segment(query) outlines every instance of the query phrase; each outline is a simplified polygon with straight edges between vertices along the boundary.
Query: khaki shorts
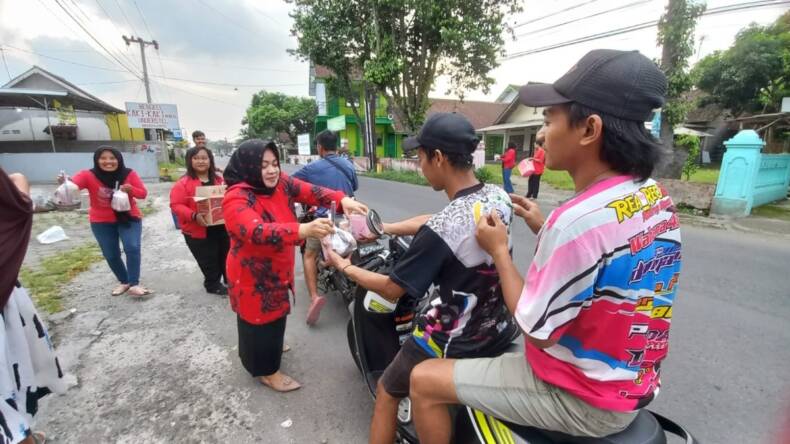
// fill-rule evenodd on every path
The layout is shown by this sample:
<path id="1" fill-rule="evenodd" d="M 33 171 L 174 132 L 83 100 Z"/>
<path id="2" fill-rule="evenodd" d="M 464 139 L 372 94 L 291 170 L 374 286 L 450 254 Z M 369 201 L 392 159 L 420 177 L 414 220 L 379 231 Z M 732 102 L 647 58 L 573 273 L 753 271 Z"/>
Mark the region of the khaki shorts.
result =
<path id="1" fill-rule="evenodd" d="M 545 382 L 536 377 L 529 366 L 523 353 L 510 353 L 496 358 L 462 359 L 456 361 L 454 367 L 454 381 L 457 395 L 462 404 L 472 407 L 492 416 L 514 423 L 579 436 L 601 437 L 622 431 L 632 422 L 638 412 L 617 412 L 600 409 L 592 406 L 561 389 Z"/>
<path id="2" fill-rule="evenodd" d="M 321 246 L 321 241 L 318 239 L 310 237 L 308 237 L 307 239 L 306 237 L 305 247 L 305 251 L 320 252 L 321 252 L 322 247 Z"/>

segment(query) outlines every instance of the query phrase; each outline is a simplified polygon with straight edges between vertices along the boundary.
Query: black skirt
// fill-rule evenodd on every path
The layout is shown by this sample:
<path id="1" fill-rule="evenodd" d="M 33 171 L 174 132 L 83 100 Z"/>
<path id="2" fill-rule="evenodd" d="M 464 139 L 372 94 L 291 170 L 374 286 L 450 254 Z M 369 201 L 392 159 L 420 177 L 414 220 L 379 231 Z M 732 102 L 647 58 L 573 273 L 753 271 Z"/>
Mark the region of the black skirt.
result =
<path id="1" fill-rule="evenodd" d="M 259 325 L 251 324 L 237 316 L 239 348 L 239 356 L 244 367 L 253 377 L 268 376 L 277 372 L 280 369 L 287 315 L 271 323 Z"/>

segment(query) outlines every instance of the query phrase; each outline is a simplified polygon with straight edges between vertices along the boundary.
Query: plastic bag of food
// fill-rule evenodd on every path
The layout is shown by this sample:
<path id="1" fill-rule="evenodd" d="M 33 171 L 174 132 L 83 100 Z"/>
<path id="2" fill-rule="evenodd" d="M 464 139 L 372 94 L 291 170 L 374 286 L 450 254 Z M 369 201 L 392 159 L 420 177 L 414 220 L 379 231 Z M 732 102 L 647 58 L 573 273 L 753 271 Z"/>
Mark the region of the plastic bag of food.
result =
<path id="1" fill-rule="evenodd" d="M 127 193 L 118 189 L 113 192 L 111 204 L 111 208 L 115 211 L 119 212 L 123 212 L 130 211 L 131 207 L 129 197 Z"/>
<path id="2" fill-rule="evenodd" d="M 68 175 L 65 174 L 65 172 L 61 172 L 62 177 L 64 178 L 64 182 L 55 190 L 55 203 L 61 205 L 68 206 L 75 205 L 80 203 L 80 192 L 79 187 L 70 180 Z"/>

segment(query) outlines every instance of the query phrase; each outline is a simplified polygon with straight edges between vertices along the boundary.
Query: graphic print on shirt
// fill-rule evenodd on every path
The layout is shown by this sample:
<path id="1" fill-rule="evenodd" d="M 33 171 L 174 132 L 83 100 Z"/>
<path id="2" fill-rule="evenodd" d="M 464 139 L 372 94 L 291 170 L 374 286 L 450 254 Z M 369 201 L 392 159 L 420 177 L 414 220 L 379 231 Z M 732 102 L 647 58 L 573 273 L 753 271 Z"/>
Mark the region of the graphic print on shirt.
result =
<path id="1" fill-rule="evenodd" d="M 475 235 L 478 219 L 496 211 L 509 230 L 513 215 L 512 204 L 508 195 L 498 187 L 486 185 L 470 193 L 456 198 L 444 209 L 433 216 L 423 228 L 430 231 L 430 237 L 436 245 L 427 247 L 426 251 L 448 251 L 446 263 L 434 281 L 436 285 L 428 308 L 418 319 L 413 335 L 417 343 L 428 353 L 437 357 L 458 357 L 479 355 L 486 347 L 498 346 L 500 342 L 509 342 L 518 330 L 503 301 L 499 278 L 491 257 L 478 245 Z"/>
<path id="2" fill-rule="evenodd" d="M 670 198 L 662 187 L 652 180 L 639 183 L 625 176 L 605 180 L 555 210 L 541 233 L 534 261 L 527 274 L 525 288 L 517 308 L 517 319 L 523 328 L 539 339 L 556 338 L 558 344 L 540 350 L 526 341 L 527 359 L 538 377 L 569 392 L 596 407 L 618 411 L 630 411 L 648 404 L 654 397 L 660 385 L 660 366 L 667 353 L 669 332 L 682 259 L 678 218 Z"/>

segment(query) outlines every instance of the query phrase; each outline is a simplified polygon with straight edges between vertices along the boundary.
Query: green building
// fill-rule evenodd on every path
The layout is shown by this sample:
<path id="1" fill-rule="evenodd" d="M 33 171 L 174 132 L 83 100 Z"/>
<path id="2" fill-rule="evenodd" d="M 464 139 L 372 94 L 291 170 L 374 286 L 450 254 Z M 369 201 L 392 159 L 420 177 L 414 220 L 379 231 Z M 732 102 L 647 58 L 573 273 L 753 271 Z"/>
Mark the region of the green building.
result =
<path id="1" fill-rule="evenodd" d="M 327 67 L 310 65 L 310 95 L 314 97 L 318 106 L 318 115 L 316 119 L 314 128 L 315 134 L 326 129 L 338 132 L 341 142 L 341 148 L 344 144 L 353 156 L 365 156 L 363 137 L 350 103 L 345 98 L 330 96 L 326 84 L 327 79 L 335 75 Z M 402 157 L 402 144 L 403 134 L 396 134 L 393 124 L 393 118 L 388 111 L 388 104 L 384 96 L 379 94 L 376 105 L 376 154 L 378 158 L 388 157 L 395 158 Z M 360 82 L 357 100 L 361 117 L 364 122 L 365 114 L 362 86 Z"/>

